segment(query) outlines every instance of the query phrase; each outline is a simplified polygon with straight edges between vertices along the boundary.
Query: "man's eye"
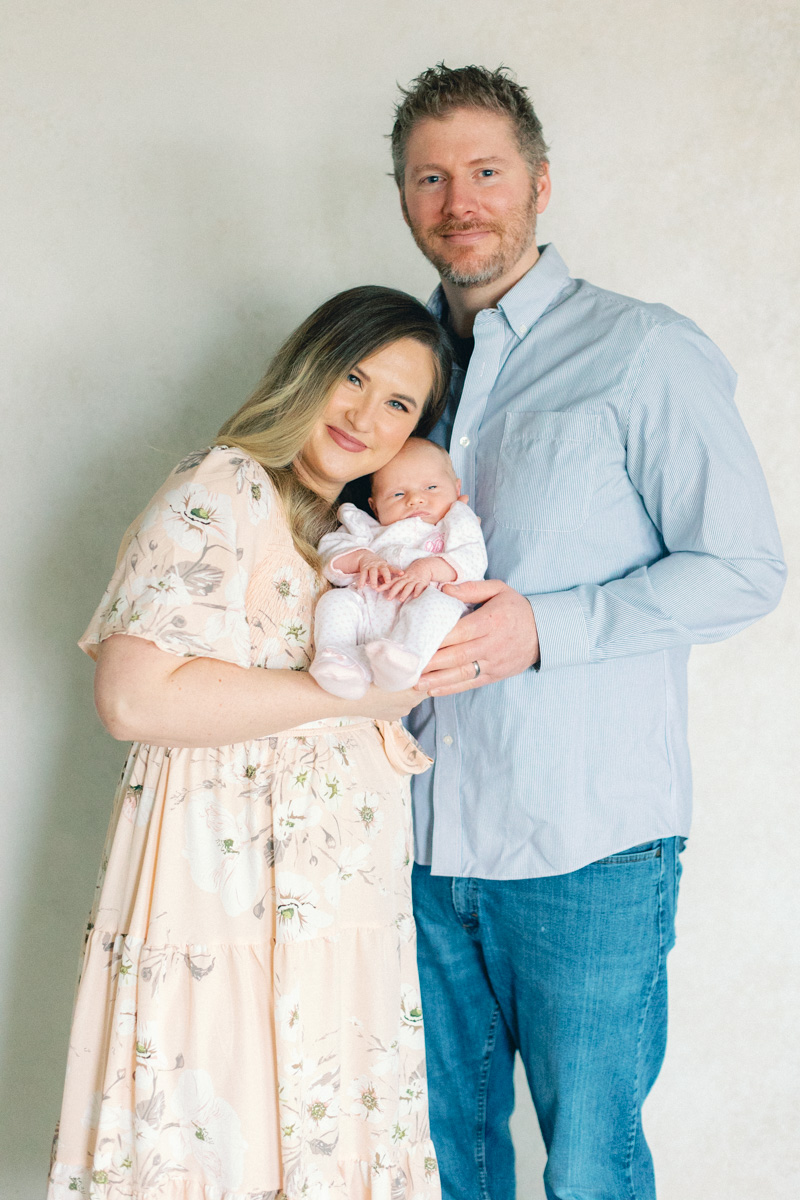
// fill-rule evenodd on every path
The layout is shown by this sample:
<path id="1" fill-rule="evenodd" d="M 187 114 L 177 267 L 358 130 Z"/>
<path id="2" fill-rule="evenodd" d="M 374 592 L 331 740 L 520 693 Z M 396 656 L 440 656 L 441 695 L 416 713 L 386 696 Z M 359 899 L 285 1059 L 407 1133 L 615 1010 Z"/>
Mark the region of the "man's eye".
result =
<path id="1" fill-rule="evenodd" d="M 442 177 L 437 175 L 430 175 L 422 178 L 420 182 L 424 184 L 429 183 L 436 183 L 440 181 Z"/>
<path id="2" fill-rule="evenodd" d="M 487 168 L 480 171 L 480 175 L 483 177 L 490 177 L 496 174 L 496 170 Z"/>

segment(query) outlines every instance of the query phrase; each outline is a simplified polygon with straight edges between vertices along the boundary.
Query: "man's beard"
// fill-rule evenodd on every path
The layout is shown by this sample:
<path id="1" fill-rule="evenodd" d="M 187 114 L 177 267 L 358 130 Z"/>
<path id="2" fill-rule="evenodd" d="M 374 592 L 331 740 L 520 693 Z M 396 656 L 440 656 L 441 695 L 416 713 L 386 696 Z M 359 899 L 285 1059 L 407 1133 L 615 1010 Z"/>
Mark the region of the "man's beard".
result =
<path id="1" fill-rule="evenodd" d="M 443 280 L 457 287 L 472 287 L 483 286 L 494 282 L 510 271 L 534 242 L 536 227 L 536 196 L 533 190 L 525 205 L 509 214 L 505 223 L 480 221 L 460 222 L 450 220 L 425 231 L 409 221 L 410 230 L 419 249 L 437 270 Z M 490 231 L 499 236 L 499 243 L 494 253 L 470 267 L 460 268 L 434 249 L 434 239 L 448 234 L 466 232 L 477 229 Z"/>

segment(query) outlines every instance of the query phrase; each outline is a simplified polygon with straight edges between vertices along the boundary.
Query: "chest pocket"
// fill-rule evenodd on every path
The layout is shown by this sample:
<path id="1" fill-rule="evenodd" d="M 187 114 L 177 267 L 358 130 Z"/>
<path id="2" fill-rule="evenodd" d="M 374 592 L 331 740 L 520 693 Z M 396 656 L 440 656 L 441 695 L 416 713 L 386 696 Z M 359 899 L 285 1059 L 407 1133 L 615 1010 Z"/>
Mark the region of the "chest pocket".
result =
<path id="1" fill-rule="evenodd" d="M 595 489 L 598 415 L 582 412 L 520 411 L 506 413 L 496 478 L 494 512 L 496 524 L 501 528 L 546 532 L 569 532 L 578 529 L 588 518 Z"/>

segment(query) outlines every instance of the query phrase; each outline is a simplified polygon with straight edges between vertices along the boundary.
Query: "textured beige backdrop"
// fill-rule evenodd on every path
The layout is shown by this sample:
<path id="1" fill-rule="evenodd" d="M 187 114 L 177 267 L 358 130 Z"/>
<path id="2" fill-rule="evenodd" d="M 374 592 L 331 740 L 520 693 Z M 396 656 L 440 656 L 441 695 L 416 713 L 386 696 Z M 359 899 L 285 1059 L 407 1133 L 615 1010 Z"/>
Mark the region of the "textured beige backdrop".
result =
<path id="1" fill-rule="evenodd" d="M 798 6 L 778 0 L 572 0 L 337 2 L 138 0 L 4 0 L 1 11 L 3 264 L 2 443 L 3 618 L 2 912 L 3 1200 L 39 1200 L 60 1093 L 76 960 L 122 751 L 103 731 L 91 710 L 91 667 L 73 646 L 106 583 L 122 531 L 182 453 L 205 443 L 253 384 L 278 341 L 311 308 L 335 290 L 366 281 L 398 285 L 425 297 L 434 280 L 399 219 L 386 142 L 395 85 L 433 62 L 511 64 L 531 90 L 552 147 L 554 196 L 539 239 L 554 241 L 574 272 L 612 289 L 668 303 L 694 318 L 720 344 L 740 372 L 739 403 L 767 471 L 789 555 L 798 566 L 798 189 Z M 792 1200 L 800 1194 L 798 1147 L 798 695 L 797 576 L 777 613 L 730 643 L 694 652 L 691 681 L 697 819 L 686 858 L 677 947 L 671 960 L 672 1020 L 667 1063 L 645 1113 L 664 1200 Z M 523 1087 L 515 1120 L 522 1200 L 541 1198 L 542 1143 Z"/>

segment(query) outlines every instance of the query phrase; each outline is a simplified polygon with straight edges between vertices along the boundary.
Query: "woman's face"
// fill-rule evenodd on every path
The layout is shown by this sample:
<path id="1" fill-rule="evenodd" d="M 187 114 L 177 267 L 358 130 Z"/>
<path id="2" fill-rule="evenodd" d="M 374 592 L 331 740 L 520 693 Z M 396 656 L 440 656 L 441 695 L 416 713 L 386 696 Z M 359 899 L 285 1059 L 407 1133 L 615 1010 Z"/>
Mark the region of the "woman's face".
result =
<path id="1" fill-rule="evenodd" d="M 414 339 L 404 338 L 385 347 L 358 363 L 333 392 L 326 407 L 294 464 L 297 475 L 307 486 L 330 501 L 335 500 L 345 483 L 376 471 L 394 457 L 416 426 L 434 382 L 434 364 L 431 350 Z"/>

